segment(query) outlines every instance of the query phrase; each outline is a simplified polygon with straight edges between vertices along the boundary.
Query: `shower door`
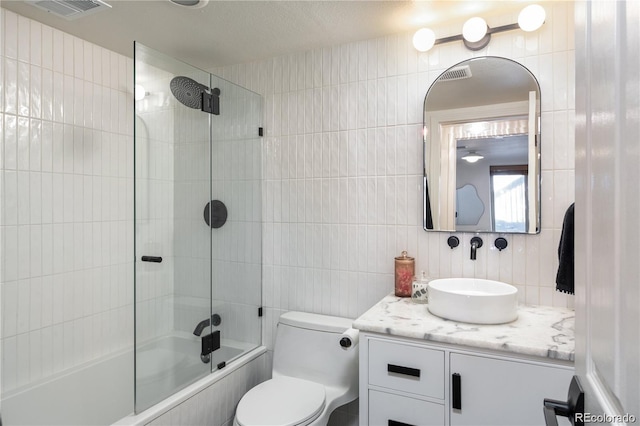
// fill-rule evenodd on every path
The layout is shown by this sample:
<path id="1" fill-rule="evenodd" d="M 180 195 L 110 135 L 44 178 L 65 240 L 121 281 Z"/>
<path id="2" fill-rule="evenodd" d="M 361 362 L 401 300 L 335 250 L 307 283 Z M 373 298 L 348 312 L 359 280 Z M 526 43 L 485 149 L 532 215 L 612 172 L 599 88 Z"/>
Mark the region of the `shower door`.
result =
<path id="1" fill-rule="evenodd" d="M 260 344 L 261 331 L 258 310 L 261 301 L 260 142 L 258 135 L 261 112 L 261 96 L 137 43 L 135 47 L 135 82 L 136 86 L 135 117 L 135 324 L 136 412 L 140 412 L 216 369 L 223 368 L 236 357 Z"/>

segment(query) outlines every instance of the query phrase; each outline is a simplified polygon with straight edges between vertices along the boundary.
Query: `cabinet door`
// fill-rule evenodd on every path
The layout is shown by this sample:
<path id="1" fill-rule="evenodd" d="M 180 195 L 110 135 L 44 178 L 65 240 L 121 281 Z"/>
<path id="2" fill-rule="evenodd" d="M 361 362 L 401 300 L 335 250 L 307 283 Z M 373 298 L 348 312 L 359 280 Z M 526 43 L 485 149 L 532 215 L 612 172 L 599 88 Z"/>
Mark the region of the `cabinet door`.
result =
<path id="1" fill-rule="evenodd" d="M 450 425 L 488 426 L 545 425 L 542 407 L 544 398 L 566 400 L 566 393 L 573 374 L 573 368 L 549 366 L 452 353 L 450 357 L 450 374 L 460 374 L 460 409 L 450 409 Z M 455 400 L 456 387 L 451 378 L 451 402 Z"/>
<path id="2" fill-rule="evenodd" d="M 378 391 L 369 390 L 369 426 L 440 426 L 444 425 L 444 405 L 433 403 L 409 397 L 396 395 Z"/>

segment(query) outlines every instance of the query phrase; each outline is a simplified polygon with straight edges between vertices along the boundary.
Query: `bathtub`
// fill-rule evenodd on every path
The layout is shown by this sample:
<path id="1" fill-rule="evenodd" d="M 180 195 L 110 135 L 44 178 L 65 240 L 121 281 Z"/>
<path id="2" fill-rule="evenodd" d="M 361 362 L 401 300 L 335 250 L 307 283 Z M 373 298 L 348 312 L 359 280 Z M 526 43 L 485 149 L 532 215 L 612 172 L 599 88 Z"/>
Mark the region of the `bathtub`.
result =
<path id="1" fill-rule="evenodd" d="M 110 424 L 133 410 L 134 384 L 133 351 L 128 351 L 90 364 L 70 370 L 28 387 L 4 396 L 1 407 L 3 425 L 9 426 L 18 425 L 101 425 Z"/>
<path id="2" fill-rule="evenodd" d="M 266 350 L 262 347 L 252 349 L 243 343 L 222 341 L 220 349 L 212 353 L 211 363 L 205 365 L 200 359 L 200 341 L 192 337 L 181 335 L 171 335 L 146 344 L 139 349 L 137 406 L 151 407 L 134 415 L 134 351 L 128 351 L 70 370 L 39 383 L 6 395 L 2 401 L 1 409 L 3 425 L 108 425 L 112 424 L 131 425 L 145 424 L 225 376 L 259 356 Z M 217 363 L 226 361 L 227 365 L 220 370 L 216 370 Z M 181 374 L 176 374 L 174 367 L 166 370 L 166 366 L 175 367 L 179 365 Z M 213 364 L 214 373 L 207 373 Z M 170 395 L 175 388 L 182 389 Z"/>

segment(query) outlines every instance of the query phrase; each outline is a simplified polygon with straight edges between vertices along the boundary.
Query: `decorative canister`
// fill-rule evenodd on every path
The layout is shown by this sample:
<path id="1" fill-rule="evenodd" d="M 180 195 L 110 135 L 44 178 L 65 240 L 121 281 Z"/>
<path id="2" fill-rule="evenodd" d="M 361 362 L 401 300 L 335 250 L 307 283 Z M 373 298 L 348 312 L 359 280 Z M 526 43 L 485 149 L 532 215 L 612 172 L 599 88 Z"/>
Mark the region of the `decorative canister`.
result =
<path id="1" fill-rule="evenodd" d="M 418 303 L 428 303 L 428 284 L 430 280 L 426 275 L 426 271 L 421 271 L 421 276 L 413 281 L 412 288 L 412 293 L 411 297 L 413 302 Z"/>
<path id="2" fill-rule="evenodd" d="M 408 257 L 406 251 L 403 251 L 400 257 L 395 257 L 395 295 L 399 297 L 410 297 L 412 290 L 412 283 L 415 272 L 415 261 L 413 257 Z"/>

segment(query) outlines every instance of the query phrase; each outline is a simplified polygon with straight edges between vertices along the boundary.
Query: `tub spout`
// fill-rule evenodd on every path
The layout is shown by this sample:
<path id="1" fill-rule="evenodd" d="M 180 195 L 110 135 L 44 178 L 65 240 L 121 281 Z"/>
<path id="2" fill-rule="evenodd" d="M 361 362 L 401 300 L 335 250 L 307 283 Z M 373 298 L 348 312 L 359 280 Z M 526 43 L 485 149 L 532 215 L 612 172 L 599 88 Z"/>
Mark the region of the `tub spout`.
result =
<path id="1" fill-rule="evenodd" d="M 220 325 L 222 320 L 220 315 L 216 313 L 212 315 L 210 319 L 206 319 L 197 324 L 197 325 L 193 333 L 193 334 L 197 336 L 201 336 L 203 330 L 207 327 L 211 325 L 216 326 L 216 327 Z"/>
<path id="2" fill-rule="evenodd" d="M 197 325 L 193 333 L 196 336 L 201 336 L 202 332 L 205 328 L 210 326 L 211 322 L 209 318 L 204 320 L 200 321 Z"/>

